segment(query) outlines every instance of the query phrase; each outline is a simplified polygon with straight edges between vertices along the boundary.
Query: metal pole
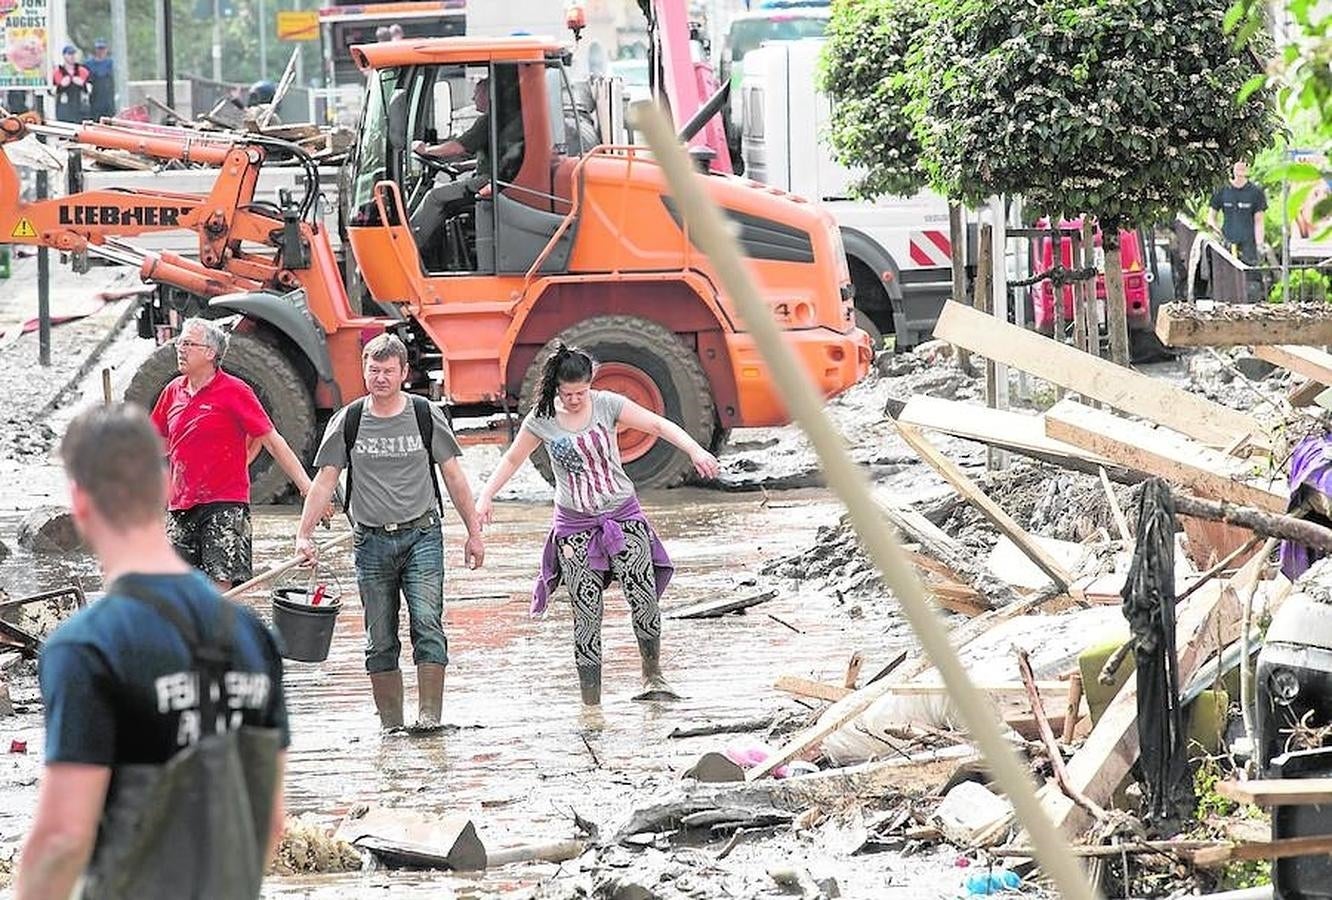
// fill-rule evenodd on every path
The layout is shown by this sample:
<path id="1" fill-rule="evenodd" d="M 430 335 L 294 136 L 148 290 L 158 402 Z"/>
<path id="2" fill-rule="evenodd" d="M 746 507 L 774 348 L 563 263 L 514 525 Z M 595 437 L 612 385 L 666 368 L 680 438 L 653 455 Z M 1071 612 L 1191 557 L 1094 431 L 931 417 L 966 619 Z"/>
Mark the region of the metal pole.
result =
<path id="1" fill-rule="evenodd" d="M 111 18 L 111 49 L 113 61 L 113 108 L 118 111 L 127 104 L 129 79 L 127 21 L 125 0 L 110 0 Z"/>
<path id="2" fill-rule="evenodd" d="M 174 111 L 175 107 L 175 75 L 172 6 L 172 0 L 159 0 L 160 17 L 162 24 L 162 41 L 164 65 L 165 91 L 165 104 Z"/>
<path id="3" fill-rule="evenodd" d="M 211 50 L 212 60 L 212 79 L 220 85 L 222 81 L 222 41 L 221 18 L 221 0 L 213 0 L 212 46 Z"/>
<path id="4" fill-rule="evenodd" d="M 268 27 L 267 10 L 265 0 L 258 0 L 259 33 L 260 75 L 261 80 L 268 80 Z"/>
<path id="5" fill-rule="evenodd" d="M 1283 303 L 1289 301 L 1290 249 L 1289 180 L 1283 178 L 1282 189 L 1282 247 L 1281 270 L 1282 297 Z"/>
<path id="6" fill-rule="evenodd" d="M 992 240 L 991 265 L 992 314 L 1002 322 L 1007 322 L 1010 304 L 1007 276 L 1007 226 L 1004 198 L 996 196 L 991 201 Z M 995 363 L 995 407 L 1004 411 L 1010 408 L 1008 366 Z M 991 455 L 995 466 L 1000 469 L 1008 469 L 1009 454 L 1002 450 L 992 450 Z"/>
<path id="7" fill-rule="evenodd" d="M 50 262 L 49 250 L 45 245 L 38 248 L 37 264 L 38 272 L 38 313 L 39 363 L 43 366 L 49 366 L 51 362 Z M 36 198 L 39 203 L 47 199 L 49 193 L 48 174 L 45 167 L 39 167 L 36 176 Z M 45 93 L 36 92 L 34 98 L 36 111 L 41 119 L 45 120 Z M 37 138 L 39 142 L 45 143 L 45 136 L 38 133 Z"/>

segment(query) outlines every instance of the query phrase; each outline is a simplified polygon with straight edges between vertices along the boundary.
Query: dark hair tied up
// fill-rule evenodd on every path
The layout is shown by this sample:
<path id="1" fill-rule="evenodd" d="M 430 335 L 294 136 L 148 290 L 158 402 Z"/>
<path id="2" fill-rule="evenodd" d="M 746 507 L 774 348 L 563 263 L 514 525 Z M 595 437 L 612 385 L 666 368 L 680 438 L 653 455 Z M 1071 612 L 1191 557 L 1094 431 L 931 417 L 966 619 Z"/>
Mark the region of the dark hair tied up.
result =
<path id="1" fill-rule="evenodd" d="M 570 347 L 559 341 L 554 351 L 547 359 L 543 366 L 535 406 L 535 412 L 538 417 L 550 418 L 555 415 L 554 403 L 559 385 L 566 384 L 588 382 L 592 378 L 594 362 L 590 354 L 576 347 Z"/>

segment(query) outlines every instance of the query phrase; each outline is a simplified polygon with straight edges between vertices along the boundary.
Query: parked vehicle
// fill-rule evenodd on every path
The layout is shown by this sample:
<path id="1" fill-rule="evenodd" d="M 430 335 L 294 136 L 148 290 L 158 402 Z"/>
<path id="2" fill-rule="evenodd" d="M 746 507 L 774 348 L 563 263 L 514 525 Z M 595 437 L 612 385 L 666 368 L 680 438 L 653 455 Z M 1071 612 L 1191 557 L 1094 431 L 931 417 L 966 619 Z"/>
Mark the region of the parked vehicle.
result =
<path id="1" fill-rule="evenodd" d="M 789 419 L 783 399 L 708 260 L 692 245 L 659 166 L 642 149 L 583 144 L 582 128 L 565 125 L 575 104 L 561 46 L 544 38 L 514 37 L 381 42 L 351 49 L 368 78 L 359 142 L 348 162 L 346 247 L 372 301 L 363 313 L 352 306 L 313 196 L 257 202 L 255 186 L 266 161 L 294 160 L 316 180 L 314 161 L 299 146 L 260 135 L 205 135 L 191 129 L 158 127 L 151 133 L 113 125 L 34 124 L 22 115 L 0 120 L 0 148 L 34 131 L 90 147 L 127 149 L 163 160 L 188 158 L 216 166 L 212 190 L 195 195 L 156 190 L 96 190 L 25 203 L 9 156 L 0 152 L 0 208 L 12 242 L 87 252 L 138 265 L 143 278 L 206 299 L 213 315 L 236 316 L 228 368 L 253 386 L 293 450 L 309 460 L 322 417 L 364 393 L 360 354 L 366 339 L 387 331 L 401 336 L 411 351 L 410 390 L 437 398 L 458 416 L 499 416 L 511 429 L 531 402 L 543 357 L 560 341 L 585 347 L 601 362 L 596 380 L 683 426 L 701 444 L 719 449 L 732 427 L 782 424 Z M 809 376 L 826 396 L 844 391 L 867 373 L 872 353 L 869 337 L 855 326 L 851 284 L 836 226 L 825 210 L 732 176 L 712 174 L 705 180 L 709 193 L 735 224 L 752 272 Z M 454 85 L 482 83 L 472 73 L 485 74 L 493 122 L 517 123 L 489 159 L 486 189 L 445 221 L 443 245 L 417 246 L 410 220 L 439 180 L 460 176 L 460 166 L 412 153 L 413 143 L 453 135 Z M 689 460 L 664 440 L 633 433 L 620 444 L 628 473 L 642 487 L 674 484 L 692 468 Z M 163 344 L 135 375 L 126 396 L 149 406 L 176 372 L 175 347 Z M 136 250 L 122 239 L 168 230 L 193 231 L 199 244 L 197 259 Z M 170 337 L 180 311 L 155 303 L 145 309 L 141 334 Z M 252 482 L 255 500 L 270 499 L 286 480 L 265 457 Z"/>

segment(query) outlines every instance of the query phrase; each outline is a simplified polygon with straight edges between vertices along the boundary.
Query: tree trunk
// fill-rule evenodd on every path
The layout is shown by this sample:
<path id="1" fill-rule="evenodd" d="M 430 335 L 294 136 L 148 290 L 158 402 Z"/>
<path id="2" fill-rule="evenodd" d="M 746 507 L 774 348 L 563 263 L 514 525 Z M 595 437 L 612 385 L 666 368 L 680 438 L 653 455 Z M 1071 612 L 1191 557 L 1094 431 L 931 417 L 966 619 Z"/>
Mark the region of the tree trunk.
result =
<path id="1" fill-rule="evenodd" d="M 1117 222 L 1102 221 L 1102 244 L 1104 251 L 1104 271 L 1107 315 L 1106 315 L 1112 362 L 1126 367 L 1129 363 L 1129 348 L 1127 328 L 1126 300 L 1120 251 L 1120 230 Z"/>
<path id="2" fill-rule="evenodd" d="M 950 202 L 949 209 L 951 256 L 952 300 L 959 302 L 966 302 L 965 239 L 965 226 L 962 207 L 959 203 Z M 965 372 L 975 375 L 969 352 L 958 347 L 956 352 L 959 365 Z"/>

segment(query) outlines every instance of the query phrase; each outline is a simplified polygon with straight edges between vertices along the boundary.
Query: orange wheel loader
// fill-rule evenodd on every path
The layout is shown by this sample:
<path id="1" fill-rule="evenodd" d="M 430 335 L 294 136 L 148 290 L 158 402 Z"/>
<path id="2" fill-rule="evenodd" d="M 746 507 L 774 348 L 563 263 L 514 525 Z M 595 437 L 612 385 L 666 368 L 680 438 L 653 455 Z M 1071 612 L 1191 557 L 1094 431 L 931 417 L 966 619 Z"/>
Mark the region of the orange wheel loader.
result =
<path id="1" fill-rule="evenodd" d="M 235 316 L 226 368 L 253 385 L 284 437 L 302 458 L 311 459 L 322 418 L 364 392 L 359 355 L 366 340 L 387 330 L 403 337 L 413 357 L 409 389 L 441 400 L 456 417 L 505 416 L 510 430 L 530 405 L 540 365 L 557 340 L 587 348 L 600 363 L 595 381 L 673 420 L 704 445 L 719 449 L 731 428 L 783 424 L 788 416 L 770 376 L 706 257 L 692 244 L 660 170 L 643 148 L 599 144 L 588 103 L 568 81 L 563 48 L 545 38 L 464 38 L 391 41 L 353 49 L 368 77 L 358 141 L 343 177 L 346 263 L 366 289 L 356 309 L 311 197 L 274 204 L 255 201 L 255 180 L 265 161 L 294 160 L 317 177 L 308 155 L 294 145 L 259 136 L 127 124 L 41 125 L 19 115 L 0 121 L 0 138 L 9 142 L 35 130 L 91 147 L 127 149 L 157 158 L 202 161 L 217 167 L 217 179 L 208 195 L 105 190 L 24 204 L 11 162 L 0 157 L 0 238 L 136 263 L 143 278 L 207 301 L 207 315 Z M 812 380 L 830 397 L 864 376 L 871 360 L 870 338 L 855 326 L 851 285 L 837 227 L 828 214 L 795 196 L 732 176 L 708 174 L 709 192 L 733 222 L 752 271 Z M 626 468 L 641 488 L 676 484 L 691 470 L 687 458 L 663 441 L 629 432 L 620 436 Z M 170 228 L 192 230 L 199 238 L 199 259 L 135 251 L 125 238 Z M 149 406 L 175 370 L 174 348 L 164 344 L 138 370 L 126 394 Z M 273 498 L 286 483 L 277 468 L 261 457 L 253 471 L 255 502 Z M 146 309 L 140 331 L 169 337 L 180 313 L 155 303 Z M 465 132 L 471 162 L 418 153 Z"/>

